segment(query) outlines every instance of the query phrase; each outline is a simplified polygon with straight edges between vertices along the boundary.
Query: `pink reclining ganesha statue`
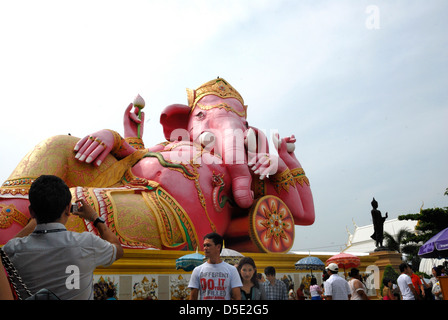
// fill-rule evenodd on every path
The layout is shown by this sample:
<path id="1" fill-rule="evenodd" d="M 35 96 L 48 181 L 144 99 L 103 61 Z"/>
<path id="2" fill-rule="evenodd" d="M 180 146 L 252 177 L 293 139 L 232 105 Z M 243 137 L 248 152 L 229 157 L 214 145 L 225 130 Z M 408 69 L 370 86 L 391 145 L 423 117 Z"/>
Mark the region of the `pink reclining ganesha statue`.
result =
<path id="1" fill-rule="evenodd" d="M 69 135 L 52 137 L 42 142 L 26 155 L 0 189 L 0 244 L 4 244 L 26 225 L 29 219 L 27 194 L 33 179 L 43 174 L 53 174 L 62 178 L 71 189 L 73 201 L 82 198 L 96 209 L 119 238 L 125 248 L 146 248 L 184 250 L 193 250 L 201 246 L 203 235 L 213 231 L 224 235 L 227 247 L 246 252 L 288 252 L 294 242 L 294 225 L 312 225 L 315 218 L 313 200 L 308 180 L 294 153 L 294 136 L 281 139 L 275 134 L 273 139 L 279 155 L 269 154 L 267 137 L 261 131 L 246 122 L 247 108 L 240 94 L 225 79 L 219 78 L 204 84 L 195 90 L 187 89 L 188 105 L 176 104 L 166 107 L 161 114 L 160 120 L 167 141 L 146 149 L 142 140 L 144 114 L 141 110 L 145 102 L 139 98 L 127 107 L 124 118 L 124 138 L 113 130 L 100 130 L 81 139 Z M 66 226 L 69 230 L 97 232 L 91 224 L 73 215 Z"/>

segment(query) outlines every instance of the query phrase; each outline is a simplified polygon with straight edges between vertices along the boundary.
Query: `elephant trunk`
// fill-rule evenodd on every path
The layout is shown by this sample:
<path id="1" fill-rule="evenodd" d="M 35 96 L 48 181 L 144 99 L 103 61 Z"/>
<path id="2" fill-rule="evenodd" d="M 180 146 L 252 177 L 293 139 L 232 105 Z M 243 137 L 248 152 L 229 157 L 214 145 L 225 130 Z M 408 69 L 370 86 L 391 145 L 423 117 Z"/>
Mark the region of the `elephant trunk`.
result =
<path id="1" fill-rule="evenodd" d="M 245 134 L 242 130 L 236 129 L 238 130 L 229 129 L 224 132 L 223 160 L 226 165 L 232 181 L 232 187 L 233 197 L 238 206 L 242 208 L 249 208 L 253 203 L 254 199 L 254 195 L 251 189 L 251 185 L 252 179 L 250 170 L 247 164 L 247 157 L 244 145 L 244 138 Z"/>
<path id="2" fill-rule="evenodd" d="M 238 206 L 242 208 L 249 208 L 253 204 L 254 198 L 254 194 L 251 189 L 251 185 L 252 179 L 248 166 L 245 164 L 235 164 L 228 167 L 229 172 L 232 180 L 232 190 L 234 199 Z"/>

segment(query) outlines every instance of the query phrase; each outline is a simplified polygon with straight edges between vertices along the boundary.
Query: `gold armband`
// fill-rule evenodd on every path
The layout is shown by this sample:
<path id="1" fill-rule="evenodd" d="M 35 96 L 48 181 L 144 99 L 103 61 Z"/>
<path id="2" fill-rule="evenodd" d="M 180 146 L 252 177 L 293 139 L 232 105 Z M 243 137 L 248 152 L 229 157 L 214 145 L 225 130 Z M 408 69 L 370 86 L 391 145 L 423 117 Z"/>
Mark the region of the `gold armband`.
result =
<path id="1" fill-rule="evenodd" d="M 26 226 L 30 219 L 23 213 L 18 210 L 17 209 L 14 204 L 9 204 L 11 205 L 0 205 L 0 229 L 5 229 L 10 227 L 14 221 L 21 225 L 22 227 Z"/>
<path id="2" fill-rule="evenodd" d="M 287 169 L 281 173 L 275 174 L 275 175 L 271 177 L 271 182 L 272 181 L 277 192 L 278 193 L 280 193 L 281 189 L 283 189 L 288 192 L 289 192 L 289 186 L 291 186 L 295 187 L 294 178 L 289 169 Z"/>
<path id="3" fill-rule="evenodd" d="M 143 140 L 141 138 L 133 137 L 127 137 L 129 138 L 125 138 L 125 141 L 135 149 L 140 150 L 145 148 Z"/>
<path id="4" fill-rule="evenodd" d="M 107 129 L 109 131 L 113 134 L 114 139 L 114 143 L 113 147 L 111 151 L 111 154 L 117 158 L 119 158 L 119 154 L 122 148 L 123 144 L 123 143 L 125 140 L 115 131 Z"/>
<path id="5" fill-rule="evenodd" d="M 296 168 L 290 171 L 293 177 L 294 181 L 294 182 L 300 184 L 303 188 L 303 183 L 304 183 L 309 186 L 310 184 L 309 180 L 306 176 L 304 171 L 303 168 Z"/>

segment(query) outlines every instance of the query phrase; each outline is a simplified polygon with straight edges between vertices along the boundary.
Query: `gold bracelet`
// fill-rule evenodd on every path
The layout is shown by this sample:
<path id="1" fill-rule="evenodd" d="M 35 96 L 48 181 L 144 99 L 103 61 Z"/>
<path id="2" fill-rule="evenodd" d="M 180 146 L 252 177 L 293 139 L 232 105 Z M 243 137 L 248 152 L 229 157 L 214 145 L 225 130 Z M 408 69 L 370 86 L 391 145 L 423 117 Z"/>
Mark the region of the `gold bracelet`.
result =
<path id="1" fill-rule="evenodd" d="M 137 137 L 127 137 L 129 138 L 125 138 L 125 141 L 135 149 L 140 150 L 145 148 L 144 143 L 142 139 Z"/>
<path id="2" fill-rule="evenodd" d="M 303 183 L 304 183 L 309 186 L 310 184 L 309 180 L 306 176 L 304 171 L 303 168 L 296 168 L 292 170 L 291 169 L 291 173 L 295 182 L 296 183 L 300 184 L 303 188 Z"/>
<path id="3" fill-rule="evenodd" d="M 275 175 L 271 177 L 271 182 L 272 181 L 277 192 L 278 193 L 280 193 L 281 189 L 283 189 L 288 192 L 289 192 L 289 186 L 291 186 L 295 187 L 294 178 L 289 169 L 287 169 L 281 173 L 275 174 Z"/>
<path id="4" fill-rule="evenodd" d="M 106 130 L 110 131 L 113 135 L 114 139 L 114 143 L 113 147 L 111 151 L 111 154 L 118 158 L 119 153 L 121 150 L 123 143 L 125 140 L 115 131 L 108 129 Z"/>

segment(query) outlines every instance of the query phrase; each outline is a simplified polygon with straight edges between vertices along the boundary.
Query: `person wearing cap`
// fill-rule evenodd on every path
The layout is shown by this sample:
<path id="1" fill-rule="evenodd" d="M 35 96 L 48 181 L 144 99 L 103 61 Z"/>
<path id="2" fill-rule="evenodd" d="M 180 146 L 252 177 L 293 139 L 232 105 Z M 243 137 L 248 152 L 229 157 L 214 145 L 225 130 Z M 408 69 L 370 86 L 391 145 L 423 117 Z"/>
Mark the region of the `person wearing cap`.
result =
<path id="1" fill-rule="evenodd" d="M 326 268 L 330 276 L 327 281 L 324 282 L 325 298 L 327 300 L 349 300 L 351 297 L 351 293 L 349 285 L 347 281 L 338 275 L 338 265 L 334 263 L 330 263 Z"/>

